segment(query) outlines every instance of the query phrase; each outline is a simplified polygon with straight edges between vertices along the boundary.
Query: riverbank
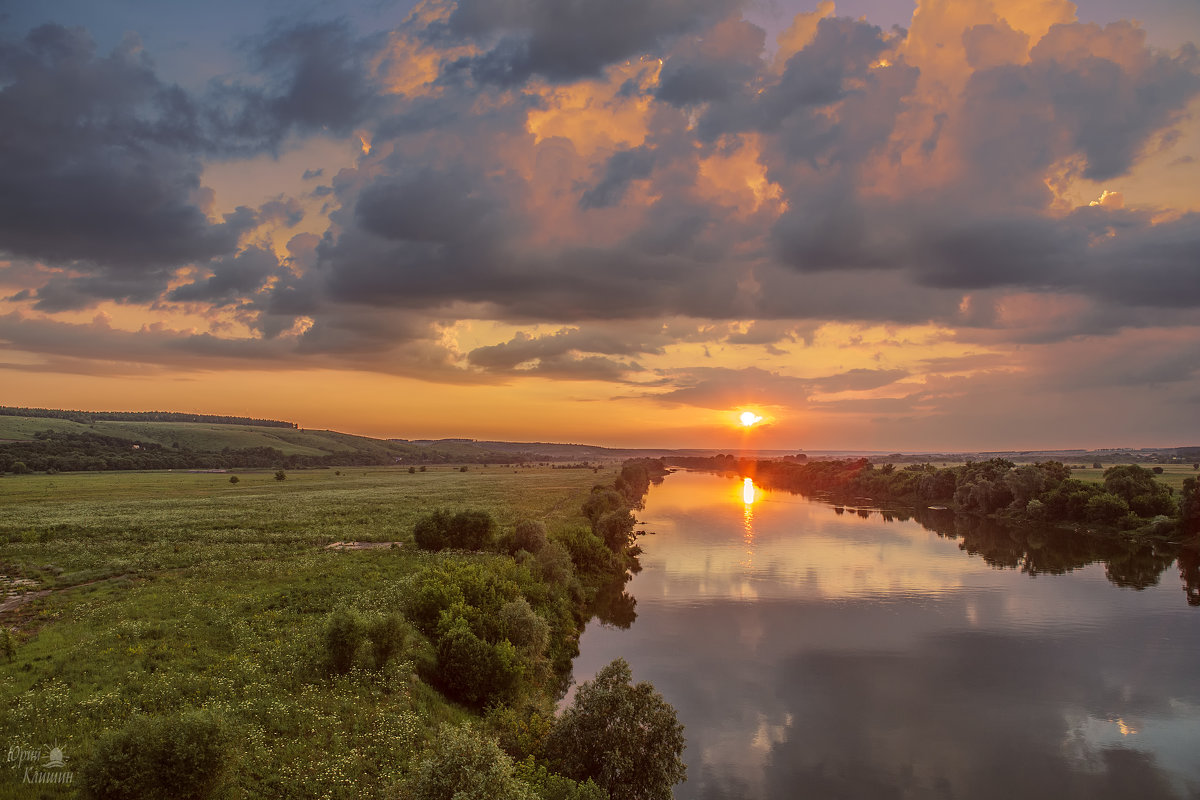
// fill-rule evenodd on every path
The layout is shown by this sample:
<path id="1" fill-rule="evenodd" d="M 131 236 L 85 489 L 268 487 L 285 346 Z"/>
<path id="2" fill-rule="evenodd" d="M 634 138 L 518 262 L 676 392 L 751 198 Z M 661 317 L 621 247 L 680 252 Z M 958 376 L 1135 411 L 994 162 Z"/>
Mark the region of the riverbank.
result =
<path id="1" fill-rule="evenodd" d="M 176 719 L 188 730 L 220 730 L 223 790 L 246 796 L 330 797 L 394 797 L 441 726 L 481 719 L 470 698 L 447 699 L 439 637 L 415 619 L 419 588 L 441 573 L 476 574 L 504 603 L 533 612 L 523 620 L 547 627 L 544 649 L 529 649 L 505 700 L 552 708 L 579 634 L 607 565 L 627 569 L 623 557 L 589 565 L 576 558 L 607 550 L 583 508 L 597 482 L 624 491 L 620 471 L 478 468 L 467 471 L 434 468 L 413 474 L 401 469 L 350 469 L 343 473 L 243 474 L 235 485 L 225 475 L 146 473 L 6 477 L 0 501 L 0 570 L 37 596 L 5 619 L 5 662 L 0 665 L 0 733 L 7 749 L 59 751 L 76 771 L 93 760 L 114 731 L 161 732 L 136 720 Z M 415 546 L 412 528 L 435 508 L 478 511 L 494 521 L 497 546 L 524 521 L 536 521 L 569 558 L 554 564 L 525 560 L 520 551 L 426 552 Z M 386 543 L 387 547 L 328 548 L 333 542 Z M 351 647 L 339 649 L 340 630 L 350 631 Z M 633 503 L 636 486 L 622 496 Z M 6 774 L 0 792 L 12 790 Z"/>
<path id="2" fill-rule="evenodd" d="M 898 469 L 892 463 L 878 466 L 866 459 L 798 462 L 739 459 L 729 455 L 711 458 L 679 458 L 668 461 L 672 465 L 749 477 L 764 487 L 852 502 L 864 497 L 878 503 L 897 503 L 922 508 L 944 507 L 954 511 L 1021 522 L 1087 528 L 1090 532 L 1115 533 L 1161 539 L 1181 543 L 1200 536 L 1200 483 L 1194 478 L 1183 479 L 1179 493 L 1157 479 L 1155 471 L 1136 465 L 1116 465 L 1104 471 L 1101 482 L 1077 480 L 1066 465 L 1056 461 L 1018 465 L 1000 458 L 941 468 L 919 463 Z"/>

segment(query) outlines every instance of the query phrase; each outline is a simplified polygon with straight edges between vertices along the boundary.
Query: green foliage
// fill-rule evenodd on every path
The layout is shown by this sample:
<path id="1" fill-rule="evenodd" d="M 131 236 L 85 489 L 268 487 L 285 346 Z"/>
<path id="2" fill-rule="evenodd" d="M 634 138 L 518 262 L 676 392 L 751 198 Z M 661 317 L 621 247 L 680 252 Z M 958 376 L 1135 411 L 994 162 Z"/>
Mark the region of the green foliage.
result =
<path id="1" fill-rule="evenodd" d="M 538 550 L 534 559 L 536 565 L 537 573 L 542 580 L 553 585 L 569 585 L 574 579 L 574 567 L 570 553 L 566 547 L 561 541 L 556 540 L 548 542 L 542 549 Z"/>
<path id="2" fill-rule="evenodd" d="M 334 674 L 343 674 L 349 671 L 353 666 L 360 647 L 365 639 L 366 625 L 361 616 L 354 610 L 345 606 L 341 606 L 334 610 L 327 618 L 324 631 L 324 639 L 327 662 L 329 671 Z"/>
<path id="3" fill-rule="evenodd" d="M 671 787 L 685 779 L 686 768 L 682 760 L 684 745 L 683 727 L 677 721 L 675 710 L 647 682 L 633 684 L 629 664 L 618 658 L 601 670 L 594 679 L 579 686 L 572 704 L 562 714 L 547 740 L 547 758 L 553 769 L 578 781 L 590 779 L 608 792 L 613 800 L 671 800 Z"/>
<path id="4" fill-rule="evenodd" d="M 544 754 L 545 743 L 555 722 L 554 717 L 532 706 L 528 706 L 518 709 L 511 706 L 493 706 L 486 715 L 487 729 L 491 735 L 495 736 L 500 747 L 517 762 L 530 758 L 540 759 Z"/>
<path id="5" fill-rule="evenodd" d="M 1200 532 L 1200 482 L 1195 478 L 1186 478 L 1183 483 L 1183 488 L 1180 499 L 1180 506 L 1181 524 L 1188 533 Z"/>
<path id="6" fill-rule="evenodd" d="M 583 782 L 577 782 L 566 777 L 550 773 L 544 765 L 539 765 L 531 758 L 526 758 L 516 765 L 515 775 L 523 782 L 528 785 L 541 800 L 609 800 L 610 794 L 590 779 Z"/>
<path id="7" fill-rule="evenodd" d="M 240 482 L 240 478 L 236 475 L 232 475 L 229 479 L 229 483 L 234 484 L 236 484 Z"/>
<path id="8" fill-rule="evenodd" d="M 14 474 L 20 475 L 29 474 L 33 472 L 23 461 L 16 461 L 9 466 L 9 470 Z"/>
<path id="9" fill-rule="evenodd" d="M 500 608 L 499 619 L 504 638 L 513 644 L 525 657 L 537 659 L 543 655 L 548 644 L 549 628 L 545 620 L 538 616 L 524 597 L 507 602 Z"/>
<path id="10" fill-rule="evenodd" d="M 465 618 L 449 614 L 444 616 L 437 642 L 437 660 L 435 680 L 440 688 L 450 697 L 471 706 L 482 707 L 494 702 L 508 702 L 514 698 L 525 671 L 525 662 L 512 644 L 505 639 L 493 645 L 477 636 Z"/>
<path id="11" fill-rule="evenodd" d="M 414 578 L 405 603 L 405 614 L 424 635 L 435 637 L 444 613 L 453 610 L 455 614 L 468 617 L 474 631 L 481 636 L 497 641 L 501 633 L 498 618 L 501 606 L 522 596 L 522 590 L 517 578 L 532 582 L 532 577 L 527 570 L 521 570 L 510 561 L 505 565 L 496 559 L 492 561 L 450 561 L 430 567 L 418 573 Z"/>
<path id="12" fill-rule="evenodd" d="M 287 476 L 284 470 L 280 469 L 282 470 L 278 470 L 274 473 L 274 477 L 276 481 L 282 481 L 286 480 Z"/>
<path id="13" fill-rule="evenodd" d="M 1129 506 L 1124 499 L 1108 492 L 1104 492 L 1090 497 L 1086 504 L 1086 517 L 1091 521 L 1112 524 L 1129 514 Z"/>
<path id="14" fill-rule="evenodd" d="M 604 514 L 615 511 L 624 507 L 626 502 L 620 493 L 613 489 L 601 486 L 595 486 L 582 508 L 583 513 L 594 526 Z"/>
<path id="15" fill-rule="evenodd" d="M 419 548 L 436 551 L 449 548 L 469 550 L 485 550 L 491 543 L 496 526 L 493 518 L 487 511 L 471 510 L 451 514 L 448 510 L 439 509 L 419 520 L 414 528 L 414 540 Z"/>
<path id="16" fill-rule="evenodd" d="M 544 524 L 534 520 L 523 520 L 518 522 L 514 529 L 503 537 L 502 549 L 511 555 L 523 550 L 532 554 L 538 554 L 547 543 L 547 532 Z"/>
<path id="17" fill-rule="evenodd" d="M 617 555 L 600 538 L 585 527 L 573 526 L 558 533 L 557 539 L 568 551 L 578 577 L 584 582 L 595 584 L 611 580 L 612 576 L 623 570 L 623 565 Z"/>
<path id="18" fill-rule="evenodd" d="M 16 651 L 16 640 L 9 628 L 0 624 L 0 652 L 8 663 L 15 659 Z"/>
<path id="19" fill-rule="evenodd" d="M 536 800 L 537 795 L 523 782 L 516 777 L 512 760 L 494 741 L 484 738 L 465 726 L 443 726 L 426 757 L 422 760 L 404 795 L 412 800 Z"/>
<path id="20" fill-rule="evenodd" d="M 404 649 L 413 635 L 412 629 L 399 613 L 383 614 L 367 623 L 365 632 L 370 648 L 373 664 L 376 669 L 382 669 L 393 656 Z"/>
<path id="21" fill-rule="evenodd" d="M 595 532 L 613 553 L 622 554 L 632 544 L 634 537 L 633 531 L 636 521 L 627 507 L 603 514 L 595 523 Z"/>
<path id="22" fill-rule="evenodd" d="M 134 716 L 122 729 L 106 734 L 100 739 L 90 760 L 86 762 L 80 776 L 80 793 L 82 797 L 109 800 L 200 800 L 214 796 L 225 781 L 232 764 L 230 736 L 226 725 L 220 717 L 208 711 L 195 711 L 173 716 Z"/>
<path id="23" fill-rule="evenodd" d="M 1153 472 L 1138 465 L 1122 465 L 1108 468 L 1104 474 L 1104 486 L 1105 490 L 1123 499 L 1135 514 L 1142 517 L 1152 517 L 1158 514 L 1172 514 L 1175 510 L 1175 505 L 1169 488 L 1155 480 Z"/>

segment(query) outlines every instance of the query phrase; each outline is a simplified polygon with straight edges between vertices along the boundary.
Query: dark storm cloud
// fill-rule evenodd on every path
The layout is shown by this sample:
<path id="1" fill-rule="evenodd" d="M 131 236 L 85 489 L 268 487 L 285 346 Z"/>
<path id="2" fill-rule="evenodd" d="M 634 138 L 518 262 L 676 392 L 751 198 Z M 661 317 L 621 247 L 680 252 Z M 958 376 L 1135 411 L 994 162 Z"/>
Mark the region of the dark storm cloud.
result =
<path id="1" fill-rule="evenodd" d="M 601 208 L 619 205 L 631 181 L 648 178 L 654 169 L 655 155 L 652 149 L 643 146 L 631 149 L 619 151 L 609 158 L 605 166 L 602 178 L 581 195 L 579 205 L 580 209 Z"/>
<path id="2" fill-rule="evenodd" d="M 357 122 L 368 99 L 360 51 L 342 25 L 311 26 L 276 32 L 257 47 L 261 68 L 269 74 L 269 89 L 242 92 L 234 99 L 227 87 L 199 98 L 160 80 L 136 37 L 128 36 L 112 53 L 100 56 L 86 31 L 45 24 L 18 41 L 0 41 L 0 116 L 5 122 L 0 138 L 0 254 L 70 267 L 73 274 L 52 276 L 36 291 L 37 309 L 53 312 L 88 307 L 101 299 L 150 303 L 163 293 L 175 269 L 190 263 L 216 263 L 216 274 L 208 289 L 182 287 L 171 299 L 234 301 L 237 294 L 258 289 L 243 267 L 231 268 L 241 235 L 264 223 L 296 224 L 303 214 L 294 200 L 272 200 L 256 211 L 242 207 L 214 225 L 209 219 L 210 192 L 201 186 L 204 159 L 274 148 L 290 129 L 344 130 Z"/>
<path id="3" fill-rule="evenodd" d="M 128 39 L 109 56 L 99 56 L 85 31 L 48 24 L 29 33 L 22 41 L 0 41 L 0 117 L 5 121 L 0 136 L 0 252 L 52 262 L 86 262 L 126 276 L 228 253 L 251 220 L 236 217 L 218 225 L 210 224 L 199 200 L 201 164 L 196 153 L 202 146 L 195 131 L 199 109 L 179 88 L 160 83 L 135 39 Z"/>
<path id="4" fill-rule="evenodd" d="M 980 186 L 1020 201 L 1014 190 L 1029 190 L 1024 181 L 1038 178 L 1057 159 L 1074 152 L 1086 158 L 1084 177 L 1098 181 L 1126 174 L 1151 137 L 1174 121 L 1200 90 L 1200 57 L 1191 45 L 1174 54 L 1144 47 L 1144 33 L 1124 21 L 1101 28 L 1095 25 L 1057 25 L 1032 49 L 1028 64 L 1009 64 L 974 72 L 964 92 L 963 143 L 981 178 Z"/>
<path id="5" fill-rule="evenodd" d="M 741 0 L 619 0 L 603 3 L 550 0 L 461 0 L 445 25 L 433 33 L 486 43 L 489 49 L 482 55 L 465 60 L 457 66 L 465 68 L 480 82 L 508 85 L 521 83 L 536 74 L 558 83 L 598 75 L 607 65 L 661 50 L 669 39 L 689 31 L 702 29 L 741 7 Z"/>
<path id="6" fill-rule="evenodd" d="M 1052 341 L 1139 325 L 1188 323 L 1200 303 L 1200 221 L 1195 213 L 1168 220 L 1150 211 L 1103 208 L 1051 213 L 1047 171 L 1065 163 L 1093 179 L 1126 173 L 1151 142 L 1170 142 L 1170 127 L 1200 91 L 1200 65 L 1195 49 L 1152 51 L 1130 26 L 1057 25 L 1027 60 L 1011 58 L 1025 37 L 1002 24 L 974 26 L 962 38 L 974 75 L 924 126 L 911 122 L 931 105 L 904 54 L 904 33 L 849 19 L 821 19 L 810 42 L 780 65 L 765 58 L 763 30 L 735 18 L 733 0 L 620 0 L 619 4 L 464 0 L 439 22 L 390 38 L 356 38 L 345 22 L 302 23 L 247 40 L 243 50 L 254 70 L 194 95 L 163 82 L 132 39 L 103 57 L 84 33 L 48 25 L 0 49 L 0 253 L 47 266 L 19 297 L 46 312 L 80 309 L 103 299 L 236 306 L 266 338 L 282 337 L 304 316 L 312 322 L 295 346 L 311 353 L 375 354 L 424 337 L 380 323 L 376 316 L 466 315 L 518 323 L 661 319 L 760 320 L 752 329 L 706 340 L 769 347 L 794 339 L 795 320 L 840 319 L 971 326 L 977 339 Z M 251 245 L 255 227 L 297 225 L 300 206 L 279 199 L 210 223 L 211 194 L 200 185 L 205 161 L 272 152 L 321 134 L 350 135 L 361 126 L 372 134 L 373 151 L 312 189 L 330 208 L 330 227 L 284 267 Z M 626 345 L 545 337 L 472 351 L 473 372 L 525 370 L 627 377 L 650 340 L 637 334 Z M 754 371 L 728 375 L 689 373 L 678 391 L 706 403 L 738 386 L 783 403 L 835 386 Z M 1002 294 L 1085 297 L 1097 310 L 1018 330 L 999 313 Z M 377 63 L 403 64 L 405 35 L 421 57 L 443 56 L 429 85 L 388 95 L 371 75 Z M 948 149 L 962 158 L 917 190 L 874 183 L 891 166 L 932 170 Z M 467 43 L 483 54 L 452 63 L 463 51 L 436 50 Z M 656 83 L 657 60 L 621 65 L 649 53 L 665 58 Z M 751 151 L 758 163 L 722 159 Z"/>
<path id="7" fill-rule="evenodd" d="M 760 28 L 744 21 L 729 20 L 698 36 L 688 37 L 680 42 L 669 55 L 661 73 L 656 95 L 661 100 L 679 106 L 722 100 L 744 91 L 763 68 L 762 55 L 765 43 L 765 32 Z"/>
<path id="8" fill-rule="evenodd" d="M 276 150 L 289 132 L 347 134 L 364 120 L 379 96 L 379 89 L 370 76 L 367 60 L 380 48 L 380 42 L 354 38 L 345 20 L 308 23 L 279 28 L 247 44 L 258 78 L 266 79 L 250 85 L 234 82 L 213 85 L 205 98 L 215 131 L 223 140 L 221 146 L 247 151 Z"/>
<path id="9" fill-rule="evenodd" d="M 179 286 L 167 293 L 167 299 L 180 302 L 204 302 L 217 306 L 237 302 L 240 298 L 256 293 L 270 276 L 279 270 L 278 260 L 271 251 L 251 246 L 235 256 L 215 260 L 206 265 L 212 274 L 205 279 Z"/>

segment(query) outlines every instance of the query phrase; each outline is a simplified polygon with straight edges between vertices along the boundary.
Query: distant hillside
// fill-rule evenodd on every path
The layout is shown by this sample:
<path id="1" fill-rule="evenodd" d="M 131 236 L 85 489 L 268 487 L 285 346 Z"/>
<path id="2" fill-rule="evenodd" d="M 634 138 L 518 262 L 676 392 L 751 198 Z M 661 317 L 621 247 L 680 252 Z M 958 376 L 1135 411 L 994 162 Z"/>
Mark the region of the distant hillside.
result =
<path id="1" fill-rule="evenodd" d="M 196 414 L 180 412 L 165 412 L 161 411 L 135 412 L 88 411 L 0 406 L 0 416 L 61 419 L 90 424 L 97 421 L 132 421 L 214 423 L 236 425 L 252 425 L 266 427 L 298 428 L 295 423 L 283 421 L 232 416 Z"/>
<path id="2" fill-rule="evenodd" d="M 527 456 L 476 446 L 439 446 L 384 440 L 326 430 L 298 429 L 290 423 L 255 425 L 245 422 L 231 423 L 141 420 L 131 412 L 132 419 L 104 420 L 88 412 L 62 412 L 62 416 L 48 415 L 26 416 L 0 414 L 0 472 L 28 469 L 34 471 L 67 471 L 144 469 L 297 468 L 331 466 L 462 463 L 513 463 L 556 460 L 552 456 L 532 453 Z"/>

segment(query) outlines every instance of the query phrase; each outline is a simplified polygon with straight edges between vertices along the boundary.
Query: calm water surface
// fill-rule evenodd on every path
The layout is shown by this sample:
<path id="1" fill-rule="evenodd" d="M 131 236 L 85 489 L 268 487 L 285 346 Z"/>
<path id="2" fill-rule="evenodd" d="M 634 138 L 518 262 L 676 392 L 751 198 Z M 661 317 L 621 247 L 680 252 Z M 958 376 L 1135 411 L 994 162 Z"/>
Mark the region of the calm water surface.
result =
<path id="1" fill-rule="evenodd" d="M 693 798 L 1200 798 L 1200 607 L 1189 606 L 1172 556 L 1118 554 L 1060 575 L 1045 573 L 1086 563 L 1086 556 L 1053 552 L 1035 537 L 984 531 L 965 541 L 940 535 L 914 521 L 885 520 L 878 510 L 837 512 L 831 505 L 709 474 L 677 472 L 650 491 L 644 512 L 643 569 L 629 584 L 638 617 L 626 630 L 592 623 L 583 636 L 574 676 L 581 682 L 618 655 L 630 662 L 636 680 L 649 680 L 676 708 L 686 728 L 688 781 L 675 789 L 678 800 Z"/>

